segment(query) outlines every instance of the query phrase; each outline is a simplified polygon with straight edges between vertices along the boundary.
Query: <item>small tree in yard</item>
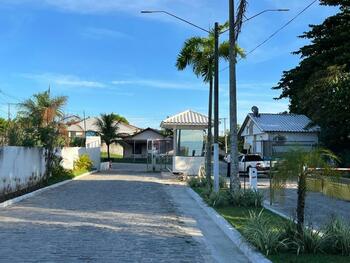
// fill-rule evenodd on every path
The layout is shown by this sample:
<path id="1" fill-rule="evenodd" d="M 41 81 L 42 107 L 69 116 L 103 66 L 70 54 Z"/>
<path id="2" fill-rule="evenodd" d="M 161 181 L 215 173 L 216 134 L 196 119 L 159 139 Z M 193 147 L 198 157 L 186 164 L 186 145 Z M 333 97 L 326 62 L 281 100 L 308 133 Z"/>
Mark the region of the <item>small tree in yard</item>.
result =
<path id="1" fill-rule="evenodd" d="M 307 177 L 317 172 L 320 175 L 331 175 L 330 169 L 329 160 L 334 160 L 339 161 L 337 157 L 330 151 L 325 149 L 315 149 L 310 151 L 306 151 L 301 149 L 296 149 L 288 152 L 284 155 L 282 160 L 277 163 L 274 169 L 276 172 L 273 179 L 273 184 L 274 188 L 285 187 L 288 180 L 297 180 L 297 207 L 296 211 L 297 221 L 297 228 L 300 235 L 303 235 L 305 211 L 305 205 L 307 186 Z M 313 168 L 320 168 L 317 171 Z"/>
<path id="2" fill-rule="evenodd" d="M 110 161 L 110 145 L 114 142 L 116 141 L 118 128 L 117 123 L 116 123 L 114 114 L 110 114 L 101 114 L 100 118 L 97 119 L 95 125 L 98 127 L 98 131 L 100 135 L 102 140 L 106 143 L 107 149 L 108 161 Z"/>

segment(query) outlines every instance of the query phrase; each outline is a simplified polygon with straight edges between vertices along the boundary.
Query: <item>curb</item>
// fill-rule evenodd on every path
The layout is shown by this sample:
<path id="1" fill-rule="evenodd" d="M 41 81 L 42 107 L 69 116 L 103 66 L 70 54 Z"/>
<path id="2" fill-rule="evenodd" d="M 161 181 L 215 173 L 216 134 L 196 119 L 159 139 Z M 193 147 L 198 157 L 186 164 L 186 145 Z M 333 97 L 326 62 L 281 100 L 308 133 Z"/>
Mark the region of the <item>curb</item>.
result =
<path id="1" fill-rule="evenodd" d="M 263 203 L 263 207 L 268 210 L 282 217 L 283 218 L 290 220 L 291 220 L 291 217 L 271 207 L 268 201 L 264 201 Z"/>
<path id="2" fill-rule="evenodd" d="M 246 241 L 238 231 L 211 207 L 209 207 L 195 191 L 189 187 L 185 188 L 189 194 L 217 225 L 227 236 L 242 252 L 246 256 L 250 262 L 269 263 L 273 263 L 265 257 Z"/>
<path id="3" fill-rule="evenodd" d="M 60 182 L 46 187 L 41 188 L 32 192 L 10 199 L 4 202 L 0 203 L 0 209 L 3 208 L 5 208 L 12 205 L 17 203 L 21 201 L 35 196 L 40 194 L 41 193 L 58 187 L 66 184 L 74 180 L 76 180 L 82 177 L 96 173 L 99 170 L 94 170 L 92 171 L 91 171 L 75 177 L 71 179 Z"/>

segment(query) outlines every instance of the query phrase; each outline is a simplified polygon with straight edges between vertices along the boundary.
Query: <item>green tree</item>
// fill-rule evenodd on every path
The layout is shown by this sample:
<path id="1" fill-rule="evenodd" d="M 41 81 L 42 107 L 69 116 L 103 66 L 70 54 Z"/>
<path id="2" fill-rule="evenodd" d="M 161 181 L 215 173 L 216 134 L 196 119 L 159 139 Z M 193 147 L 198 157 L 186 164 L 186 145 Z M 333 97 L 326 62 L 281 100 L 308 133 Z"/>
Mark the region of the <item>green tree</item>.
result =
<path id="1" fill-rule="evenodd" d="M 106 142 L 107 148 L 108 161 L 110 161 L 110 145 L 114 142 L 115 142 L 118 137 L 117 136 L 118 127 L 116 122 L 114 118 L 114 114 L 112 113 L 110 114 L 101 114 L 100 118 L 97 118 L 95 125 L 96 125 L 98 129 L 98 133 L 100 134 L 102 141 Z"/>
<path id="2" fill-rule="evenodd" d="M 206 173 L 208 185 L 210 189 L 211 175 L 211 160 L 212 138 L 212 125 L 213 83 L 215 69 L 214 68 L 214 56 L 215 42 L 214 31 L 212 30 L 208 37 L 193 37 L 186 40 L 177 58 L 176 66 L 178 70 L 183 70 L 191 66 L 194 73 L 197 77 L 201 77 L 205 83 L 209 83 L 209 92 L 208 115 L 209 120 L 208 127 L 208 131 L 206 151 L 207 151 L 206 160 Z M 229 60 L 229 45 L 228 41 L 225 41 L 219 45 L 219 57 Z M 244 51 L 236 46 L 236 51 L 242 58 L 244 55 Z M 220 31 L 227 28 L 227 24 L 219 26 Z"/>
<path id="3" fill-rule="evenodd" d="M 111 113 L 115 121 L 120 122 L 127 124 L 129 124 L 129 122 L 124 116 L 118 115 L 120 114 Z"/>
<path id="4" fill-rule="evenodd" d="M 21 142 L 23 146 L 40 146 L 45 148 L 46 164 L 46 179 L 50 176 L 53 167 L 55 155 L 55 148 L 64 145 L 64 138 L 62 135 L 65 129 L 64 125 L 60 121 L 63 116 L 63 107 L 67 101 L 67 97 L 63 96 L 52 97 L 49 90 L 35 95 L 29 99 L 20 104 L 21 111 L 20 109 L 17 122 L 15 126 L 17 125 L 23 129 L 23 138 Z"/>
<path id="5" fill-rule="evenodd" d="M 316 149 L 309 151 L 301 149 L 294 149 L 283 155 L 283 159 L 276 164 L 274 168 L 273 188 L 278 189 L 286 187 L 287 181 L 293 180 L 297 180 L 297 206 L 296 210 L 297 218 L 297 224 L 299 233 L 302 234 L 304 224 L 305 212 L 305 204 L 307 188 L 307 177 L 315 173 L 315 171 L 311 168 L 320 168 L 317 175 L 326 176 L 331 175 L 329 160 L 339 161 L 337 157 L 331 151 L 324 149 Z"/>
<path id="6" fill-rule="evenodd" d="M 349 39 L 350 31 L 350 0 L 321 0 L 321 5 L 336 6 L 340 8 L 338 14 L 328 17 L 321 25 L 311 25 L 310 30 L 302 35 L 301 38 L 309 39 L 311 43 L 304 46 L 294 53 L 301 56 L 301 60 L 298 66 L 288 71 L 284 72 L 282 78 L 279 83 L 274 89 L 280 89 L 282 92 L 278 99 L 288 98 L 290 102 L 289 110 L 293 113 L 304 114 L 311 118 L 313 122 L 321 127 L 320 139 L 323 144 L 335 152 L 346 155 L 346 150 L 350 156 L 350 112 L 350 43 Z"/>

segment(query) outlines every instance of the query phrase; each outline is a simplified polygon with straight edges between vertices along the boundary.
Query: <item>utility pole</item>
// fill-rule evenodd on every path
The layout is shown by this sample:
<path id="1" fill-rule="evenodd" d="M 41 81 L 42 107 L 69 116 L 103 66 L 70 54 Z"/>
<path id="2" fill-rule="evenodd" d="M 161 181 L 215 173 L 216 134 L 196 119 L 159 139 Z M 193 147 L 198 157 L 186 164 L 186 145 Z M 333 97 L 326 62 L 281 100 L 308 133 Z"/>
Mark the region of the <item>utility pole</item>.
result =
<path id="1" fill-rule="evenodd" d="M 214 30 L 215 45 L 214 43 L 214 101 L 214 142 L 213 146 L 214 150 L 214 165 L 213 169 L 214 179 L 214 191 L 217 192 L 219 191 L 219 146 L 218 142 L 219 134 L 219 25 L 216 21 L 215 25 Z"/>
<path id="2" fill-rule="evenodd" d="M 84 141 L 85 145 L 82 145 L 82 147 L 86 147 L 86 120 L 85 109 L 83 112 L 84 126 L 84 133 L 85 143 Z"/>
<path id="3" fill-rule="evenodd" d="M 230 183 L 230 188 L 233 193 L 240 189 L 240 181 L 238 171 L 238 162 L 237 127 L 237 107 L 236 84 L 236 38 L 235 19 L 234 0 L 229 0 L 229 42 L 230 46 L 229 63 L 229 82 L 230 86 L 229 90 L 230 104 L 230 143 L 231 145 L 230 150 L 231 160 Z"/>

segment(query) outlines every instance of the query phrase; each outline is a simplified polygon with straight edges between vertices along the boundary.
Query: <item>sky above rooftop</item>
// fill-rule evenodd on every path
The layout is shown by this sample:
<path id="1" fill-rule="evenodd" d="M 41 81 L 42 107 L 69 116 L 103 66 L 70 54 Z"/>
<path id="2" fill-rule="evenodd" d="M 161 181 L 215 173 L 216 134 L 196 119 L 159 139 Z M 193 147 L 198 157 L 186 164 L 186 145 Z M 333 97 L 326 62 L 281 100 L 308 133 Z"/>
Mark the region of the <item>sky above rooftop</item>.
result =
<path id="1" fill-rule="evenodd" d="M 158 128 L 161 121 L 170 115 L 189 109 L 206 114 L 208 101 L 208 87 L 189 70 L 179 72 L 175 67 L 176 57 L 185 40 L 192 36 L 206 36 L 200 30 L 161 14 L 141 14 L 139 10 L 166 10 L 206 28 L 212 27 L 215 22 L 224 23 L 228 16 L 228 0 L 213 1 L 209 0 L 135 0 L 131 1 L 121 0 L 0 0 L 0 100 L 0 116 L 7 117 L 8 103 L 16 103 L 50 87 L 53 95 L 67 95 L 69 99 L 65 111 L 72 114 L 95 116 L 101 113 L 115 112 L 127 117 L 131 123 L 137 126 Z M 296 66 L 300 58 L 290 53 L 308 42 L 297 37 L 308 29 L 308 24 L 319 24 L 328 16 L 336 12 L 337 9 L 321 6 L 316 2 L 313 6 L 267 43 L 237 64 L 238 98 L 238 117 L 240 124 L 253 105 L 259 106 L 260 112 L 274 113 L 285 111 L 288 107 L 288 100 L 272 100 L 280 93 L 271 89 L 280 79 L 282 72 Z M 261 0 L 249 2 L 247 18 L 265 9 L 276 8 L 290 8 L 289 12 L 266 13 L 244 24 L 238 44 L 248 52 L 313 1 L 289 0 Z M 228 118 L 228 69 L 220 72 L 220 118 Z M 222 60 L 219 68 L 224 69 L 229 65 Z M 229 34 L 223 34 L 220 40 L 226 40 Z M 15 114 L 15 106 L 11 105 L 11 114 Z"/>

